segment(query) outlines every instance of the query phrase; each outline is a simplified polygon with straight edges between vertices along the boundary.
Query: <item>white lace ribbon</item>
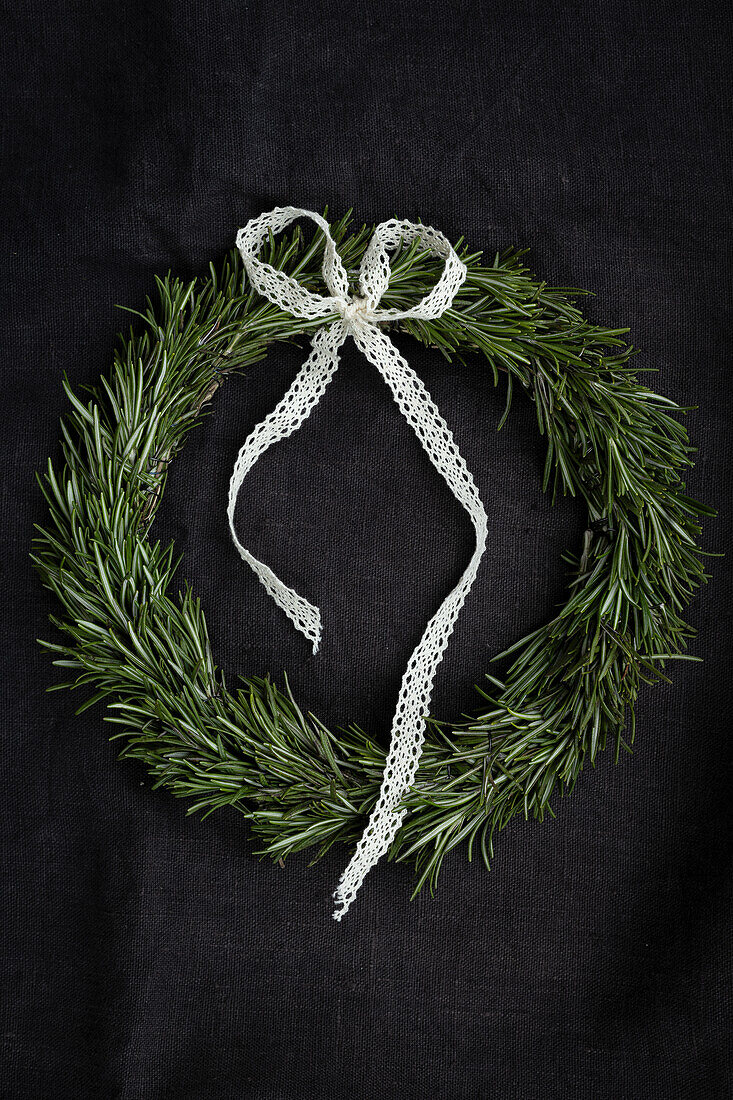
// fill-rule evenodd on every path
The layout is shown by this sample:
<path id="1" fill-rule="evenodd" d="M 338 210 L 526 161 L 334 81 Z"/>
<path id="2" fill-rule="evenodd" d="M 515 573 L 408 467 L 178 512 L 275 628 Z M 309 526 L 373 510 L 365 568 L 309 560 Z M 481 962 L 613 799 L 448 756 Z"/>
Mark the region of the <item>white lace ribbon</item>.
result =
<path id="1" fill-rule="evenodd" d="M 338 367 L 340 347 L 349 335 L 386 381 L 402 414 L 413 428 L 433 464 L 470 517 L 476 533 L 476 549 L 459 582 L 435 613 L 410 659 L 402 681 L 379 798 L 353 856 L 342 875 L 334 895 L 337 905 L 334 918 L 339 921 L 348 909 L 370 868 L 388 851 L 406 811 L 399 806 L 414 781 L 422 748 L 434 677 L 458 615 L 475 578 L 487 538 L 487 518 L 474 481 L 446 423 L 420 380 L 378 324 L 409 318 L 433 320 L 450 307 L 467 271 L 448 240 L 432 227 L 394 220 L 379 224 L 363 256 L 359 273 L 360 296 L 351 297 L 347 276 L 326 221 L 314 212 L 286 206 L 256 217 L 237 233 L 237 242 L 250 282 L 257 292 L 295 317 L 325 320 L 312 339 L 312 351 L 287 393 L 275 408 L 251 433 L 238 454 L 229 487 L 228 516 L 232 538 L 242 558 L 249 564 L 274 600 L 317 650 L 321 635 L 321 612 L 284 583 L 267 566 L 253 557 L 240 543 L 233 523 L 237 496 L 245 476 L 268 447 L 296 431 L 316 406 Z M 314 220 L 325 234 L 325 248 L 322 272 L 329 296 L 310 291 L 288 275 L 257 258 L 265 241 L 302 216 Z M 405 310 L 378 308 L 390 278 L 389 251 L 415 240 L 446 264 L 435 286 L 417 305 Z"/>

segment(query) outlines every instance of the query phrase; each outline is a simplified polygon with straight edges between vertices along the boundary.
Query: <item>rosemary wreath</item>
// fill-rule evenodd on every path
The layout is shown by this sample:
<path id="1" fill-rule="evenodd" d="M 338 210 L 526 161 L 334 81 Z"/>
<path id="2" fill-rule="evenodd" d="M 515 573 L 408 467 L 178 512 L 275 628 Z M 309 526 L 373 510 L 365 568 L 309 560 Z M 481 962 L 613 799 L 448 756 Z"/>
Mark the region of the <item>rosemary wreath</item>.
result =
<path id="1" fill-rule="evenodd" d="M 173 548 L 148 539 L 171 461 L 227 376 L 261 361 L 271 345 L 309 335 L 320 323 L 294 318 L 253 291 L 236 251 L 216 271 L 188 283 L 170 276 L 157 280 L 159 303 L 148 301 L 141 327 L 120 338 L 110 375 L 80 396 L 63 381 L 72 409 L 62 423 L 62 461 L 39 478 L 51 515 L 34 540 L 33 563 L 64 609 L 51 620 L 65 634 L 65 643 L 42 642 L 73 678 L 55 688 L 89 685 L 94 689 L 78 711 L 105 699 L 125 756 L 143 761 L 159 785 L 192 800 L 189 813 L 233 805 L 247 817 L 266 854 L 277 860 L 314 846 L 317 859 L 337 841 L 355 843 L 378 797 L 386 750 L 354 724 L 336 734 L 298 706 L 288 686 L 252 676 L 231 690 L 214 662 L 204 614 L 187 584 L 175 597 L 168 592 L 178 565 Z M 542 488 L 582 497 L 589 515 L 582 547 L 565 557 L 571 569 L 567 602 L 552 620 L 498 655 L 513 658 L 502 681 L 487 673 L 478 715 L 454 725 L 431 721 L 415 784 L 406 799 L 407 813 L 389 856 L 415 863 L 419 888 L 435 885 L 444 856 L 465 840 L 490 865 L 493 835 L 517 814 L 543 820 L 555 791 L 570 793 L 582 768 L 610 743 L 617 758 L 634 740 L 634 706 L 641 684 L 666 679 L 664 663 L 683 654 L 693 630 L 680 616 L 697 586 L 706 580 L 697 543 L 701 517 L 714 511 L 686 495 L 682 474 L 693 463 L 686 429 L 673 416 L 686 410 L 640 384 L 622 330 L 590 325 L 572 302 L 582 291 L 552 288 L 531 278 L 517 250 L 497 254 L 491 265 L 459 245 L 468 273 L 451 309 L 433 321 L 402 320 L 395 326 L 457 363 L 467 354 L 482 354 L 495 383 L 507 381 L 506 422 L 516 384 L 531 398 L 547 448 Z M 383 306 L 405 309 L 434 282 L 434 260 L 414 244 L 397 252 Z M 319 283 L 322 234 L 307 243 L 298 229 L 270 245 L 266 260 L 311 288 Z M 350 233 L 348 215 L 330 228 L 348 272 L 356 270 L 372 233 L 365 227 Z"/>

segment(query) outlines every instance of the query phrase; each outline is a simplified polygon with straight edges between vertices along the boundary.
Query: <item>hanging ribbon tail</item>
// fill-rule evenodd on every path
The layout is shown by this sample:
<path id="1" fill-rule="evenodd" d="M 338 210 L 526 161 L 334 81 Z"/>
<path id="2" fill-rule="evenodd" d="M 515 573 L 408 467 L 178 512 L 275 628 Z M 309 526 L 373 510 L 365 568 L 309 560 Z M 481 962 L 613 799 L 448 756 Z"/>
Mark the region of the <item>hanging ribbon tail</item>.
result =
<path id="1" fill-rule="evenodd" d="M 476 546 L 470 562 L 459 582 L 432 618 L 411 657 L 402 680 L 380 796 L 352 858 L 342 875 L 334 897 L 337 907 L 332 916 L 339 922 L 346 914 L 367 873 L 390 848 L 406 813 L 403 801 L 413 784 L 419 765 L 435 674 L 446 648 L 458 616 L 476 576 L 487 538 L 487 517 L 473 478 L 457 448 L 451 432 L 425 387 L 384 333 L 372 326 L 365 326 L 353 333 L 357 346 L 381 373 L 402 413 L 413 428 L 434 466 L 469 515 L 476 534 Z"/>
<path id="2" fill-rule="evenodd" d="M 240 450 L 230 481 L 227 513 L 231 535 L 241 557 L 250 566 L 269 594 L 302 634 L 312 643 L 314 655 L 318 650 L 322 631 L 320 610 L 282 582 L 269 567 L 255 558 L 241 543 L 236 533 L 234 518 L 238 494 L 244 479 L 260 456 L 273 444 L 293 434 L 307 418 L 318 403 L 339 365 L 338 349 L 347 335 L 342 322 L 336 320 L 331 327 L 318 329 L 313 338 L 311 354 L 299 372 L 290 388 L 276 407 L 250 434 Z"/>

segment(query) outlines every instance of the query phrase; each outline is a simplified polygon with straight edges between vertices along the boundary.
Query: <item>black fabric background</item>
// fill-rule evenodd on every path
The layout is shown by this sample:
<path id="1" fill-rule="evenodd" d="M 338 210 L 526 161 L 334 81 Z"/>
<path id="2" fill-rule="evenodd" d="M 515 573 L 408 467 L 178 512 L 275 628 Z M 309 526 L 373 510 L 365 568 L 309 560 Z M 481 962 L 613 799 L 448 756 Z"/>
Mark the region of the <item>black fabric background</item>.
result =
<path id="1" fill-rule="evenodd" d="M 358 222 L 417 217 L 488 252 L 512 244 L 530 247 L 532 269 L 550 282 L 593 289 L 592 319 L 631 327 L 642 365 L 660 369 L 652 384 L 695 410 L 687 421 L 700 453 L 689 490 L 723 510 L 706 528 L 706 546 L 724 550 L 730 530 L 730 200 L 725 8 L 694 3 L 293 4 L 281 1 L 68 3 L 13 3 L 5 10 L 3 174 L 8 225 L 2 256 L 3 342 L 3 817 L 8 895 L 2 1096 L 16 1098 L 452 1098 L 721 1097 L 727 1093 L 727 777 L 731 697 L 730 588 L 725 560 L 689 611 L 705 663 L 676 665 L 674 684 L 643 694 L 635 756 L 589 769 L 551 824 L 516 823 L 499 838 L 492 874 L 458 853 L 446 863 L 438 896 L 409 903 L 410 870 L 380 864 L 341 926 L 331 920 L 330 894 L 349 853 L 338 849 L 313 869 L 297 857 L 283 870 L 257 860 L 241 818 L 224 812 L 202 824 L 132 764 L 118 764 L 98 708 L 74 718 L 78 697 L 43 691 L 58 675 L 33 639 L 53 636 L 45 618 L 54 607 L 27 562 L 32 527 L 45 513 L 32 473 L 58 452 L 62 375 L 90 383 L 109 367 L 115 332 L 128 323 L 114 303 L 141 306 L 157 272 L 198 273 L 232 245 L 238 225 L 283 202 L 341 214 L 352 205 Z M 243 540 L 324 611 L 325 643 L 315 659 L 232 549 L 223 510 L 232 461 L 250 428 L 277 402 L 303 357 L 284 349 L 226 388 L 172 470 L 157 528 L 185 551 L 185 570 L 206 607 L 217 658 L 229 674 L 288 670 L 299 700 L 332 724 L 354 719 L 386 739 L 401 672 L 424 624 L 471 554 L 471 528 L 434 473 L 375 372 L 350 349 L 328 394 L 301 432 L 265 456 L 246 482 L 238 515 Z M 584 516 L 567 500 L 551 508 L 538 488 L 543 451 L 529 404 L 518 400 L 505 431 L 495 434 L 504 399 L 480 364 L 458 369 L 407 341 L 402 345 L 452 427 L 490 513 L 490 547 L 437 679 L 434 711 L 447 718 L 476 707 L 473 689 L 493 653 L 548 617 L 563 593 L 562 548 L 578 544 Z"/>

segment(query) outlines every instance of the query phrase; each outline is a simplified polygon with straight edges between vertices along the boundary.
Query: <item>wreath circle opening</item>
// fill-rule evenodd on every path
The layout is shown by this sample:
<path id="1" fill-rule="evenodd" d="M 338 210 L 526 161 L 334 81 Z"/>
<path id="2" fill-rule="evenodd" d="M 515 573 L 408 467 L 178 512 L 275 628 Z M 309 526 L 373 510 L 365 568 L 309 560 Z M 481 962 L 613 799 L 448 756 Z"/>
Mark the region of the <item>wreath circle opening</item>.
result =
<path id="1" fill-rule="evenodd" d="M 288 686 L 251 676 L 231 690 L 213 659 L 204 613 L 187 583 L 175 596 L 169 591 L 179 564 L 174 548 L 148 539 L 171 461 L 227 376 L 260 362 L 272 345 L 309 336 L 322 322 L 293 317 L 250 287 L 239 254 L 232 250 L 220 268 L 188 283 L 171 275 L 157 279 L 158 299 L 137 316 L 142 322 L 120 337 L 109 376 L 78 393 L 64 380 L 71 410 L 62 422 L 62 463 L 49 462 L 39 481 L 49 507 L 47 524 L 37 529 L 32 558 L 45 585 L 57 595 L 64 613 L 50 617 L 66 638 L 42 643 L 72 678 L 53 687 L 93 688 L 77 713 L 104 699 L 123 757 L 141 760 L 159 785 L 190 800 L 189 813 L 233 806 L 246 816 L 266 855 L 278 860 L 310 847 L 319 859 L 335 842 L 356 843 L 378 797 L 387 751 L 354 724 L 335 733 L 299 706 Z M 667 679 L 666 662 L 683 657 L 693 630 L 681 617 L 697 586 L 707 580 L 698 543 L 702 518 L 715 512 L 686 494 L 682 475 L 693 463 L 687 432 L 674 414 L 688 411 L 640 383 L 623 330 L 591 325 L 573 302 L 584 290 L 550 287 L 530 276 L 519 249 L 497 253 L 490 265 L 458 243 L 457 251 L 469 270 L 451 309 L 435 320 L 406 319 L 393 324 L 459 365 L 468 353 L 482 356 L 496 385 L 506 379 L 505 424 L 517 385 L 531 400 L 547 447 L 542 490 L 580 496 L 589 514 L 582 546 L 564 556 L 570 570 L 567 601 L 553 619 L 496 656 L 512 660 L 501 681 L 487 672 L 478 713 L 457 724 L 430 721 L 415 783 L 404 802 L 407 813 L 388 855 L 416 866 L 414 897 L 426 883 L 434 890 L 444 857 L 463 841 L 490 866 L 494 835 L 516 815 L 544 820 L 554 794 L 570 793 L 584 765 L 610 744 L 616 760 L 635 738 L 634 707 L 641 684 Z M 383 304 L 399 310 L 426 293 L 433 281 L 434 260 L 415 243 L 397 250 Z M 264 260 L 311 288 L 320 282 L 321 232 L 306 244 L 299 227 L 268 245 Z M 352 232 L 348 214 L 330 230 L 351 279 L 373 233 L 366 225 Z"/>

